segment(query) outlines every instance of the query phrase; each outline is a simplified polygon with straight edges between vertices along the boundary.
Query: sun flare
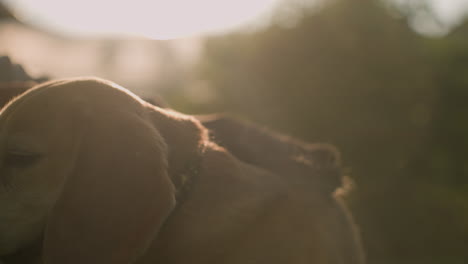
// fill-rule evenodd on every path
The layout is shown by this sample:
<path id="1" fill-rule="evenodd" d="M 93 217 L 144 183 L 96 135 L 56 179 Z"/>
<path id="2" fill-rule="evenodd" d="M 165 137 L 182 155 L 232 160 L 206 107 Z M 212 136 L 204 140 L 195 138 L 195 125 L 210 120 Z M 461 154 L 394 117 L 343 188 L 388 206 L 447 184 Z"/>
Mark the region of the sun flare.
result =
<path id="1" fill-rule="evenodd" d="M 88 0 L 74 1 L 52 0 L 7 0 L 19 16 L 30 21 L 60 32 L 78 34 L 118 33 L 143 35 L 150 38 L 159 39 L 167 39 L 195 35 L 202 33 L 220 31 L 236 27 L 267 11 L 278 0 L 238 0 L 234 1 L 222 0 L 204 0 L 190 1 L 172 0 L 168 1 L 156 0 L 125 0 L 121 1 L 103 0 Z"/>

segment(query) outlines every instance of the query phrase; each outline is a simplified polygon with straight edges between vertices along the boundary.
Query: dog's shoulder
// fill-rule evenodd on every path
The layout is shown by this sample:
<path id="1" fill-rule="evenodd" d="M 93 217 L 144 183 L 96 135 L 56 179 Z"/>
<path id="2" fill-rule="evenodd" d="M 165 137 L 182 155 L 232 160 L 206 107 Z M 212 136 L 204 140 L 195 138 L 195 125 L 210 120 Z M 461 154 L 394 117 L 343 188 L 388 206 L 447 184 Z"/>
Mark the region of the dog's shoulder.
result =
<path id="1" fill-rule="evenodd" d="M 286 193 L 284 184 L 280 183 L 281 177 L 264 170 L 238 160 L 223 148 L 213 144 L 209 144 L 203 156 L 200 173 L 194 181 L 187 198 L 171 215 L 149 252 L 150 255 L 157 254 L 147 258 L 153 260 L 163 261 L 167 263 L 209 263 L 215 261 L 217 256 L 227 254 L 226 251 L 238 246 L 244 238 L 245 232 L 267 214 Z M 215 248 L 220 252 L 214 252 Z M 193 259 L 195 255 L 198 260 Z"/>

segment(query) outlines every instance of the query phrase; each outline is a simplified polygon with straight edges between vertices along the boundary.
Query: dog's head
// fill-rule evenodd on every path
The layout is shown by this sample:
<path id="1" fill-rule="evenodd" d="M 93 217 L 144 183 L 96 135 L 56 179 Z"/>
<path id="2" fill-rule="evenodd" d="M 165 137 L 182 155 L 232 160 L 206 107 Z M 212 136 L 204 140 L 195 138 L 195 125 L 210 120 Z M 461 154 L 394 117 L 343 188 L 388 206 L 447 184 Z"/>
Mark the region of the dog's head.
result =
<path id="1" fill-rule="evenodd" d="M 175 187 L 170 175 L 175 175 L 199 150 L 205 139 L 204 131 L 194 119 L 151 106 L 115 84 L 96 79 L 76 79 L 72 80 L 49 82 L 34 88 L 9 103 L 0 114 L 0 209 L 0 256 L 10 254 L 29 245 L 38 239 L 43 239 L 43 256 L 45 263 L 131 263 L 144 252 L 175 205 Z"/>
<path id="2" fill-rule="evenodd" d="M 27 81 L 29 82 L 0 82 L 0 109 L 9 102 L 9 101 L 25 92 L 29 89 L 36 85 L 38 83 Z"/>

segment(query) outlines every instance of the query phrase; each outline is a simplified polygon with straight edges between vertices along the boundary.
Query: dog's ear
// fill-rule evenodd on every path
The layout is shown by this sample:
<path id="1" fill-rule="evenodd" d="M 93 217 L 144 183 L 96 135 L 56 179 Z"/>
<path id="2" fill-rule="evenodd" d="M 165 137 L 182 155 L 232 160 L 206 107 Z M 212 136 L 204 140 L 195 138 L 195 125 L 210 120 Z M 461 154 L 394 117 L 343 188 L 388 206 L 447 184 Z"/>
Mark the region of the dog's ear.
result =
<path id="1" fill-rule="evenodd" d="M 117 113 L 94 112 L 80 125 L 84 130 L 77 146 L 73 171 L 66 180 L 61 194 L 50 215 L 45 232 L 43 254 L 44 262 L 48 264 L 97 263 L 127 264 L 132 263 L 143 254 L 157 234 L 159 229 L 174 207 L 174 187 L 167 173 L 167 156 L 166 145 L 158 130 L 137 113 Z"/>

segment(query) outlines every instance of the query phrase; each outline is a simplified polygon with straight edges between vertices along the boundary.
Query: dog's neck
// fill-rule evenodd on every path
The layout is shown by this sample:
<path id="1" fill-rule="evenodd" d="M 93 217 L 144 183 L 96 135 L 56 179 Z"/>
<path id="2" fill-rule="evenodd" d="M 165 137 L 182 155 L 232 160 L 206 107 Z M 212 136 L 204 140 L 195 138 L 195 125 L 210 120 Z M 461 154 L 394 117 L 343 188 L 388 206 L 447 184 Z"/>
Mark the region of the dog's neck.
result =
<path id="1" fill-rule="evenodd" d="M 171 178 L 175 187 L 176 191 L 176 197 L 178 206 L 186 200 L 191 189 L 197 179 L 199 174 L 201 170 L 201 166 L 204 154 L 204 146 L 201 146 L 196 156 L 189 160 L 187 162 L 184 167 L 179 170 L 173 174 L 171 174 Z"/>
<path id="2" fill-rule="evenodd" d="M 199 172 L 201 162 L 203 158 L 204 150 L 209 137 L 207 129 L 203 127 L 199 121 L 192 117 L 168 110 L 162 109 L 155 107 L 151 107 L 150 114 L 152 122 L 161 134 L 167 144 L 168 152 L 168 171 L 175 186 L 178 200 L 183 200 L 188 190 Z"/>

